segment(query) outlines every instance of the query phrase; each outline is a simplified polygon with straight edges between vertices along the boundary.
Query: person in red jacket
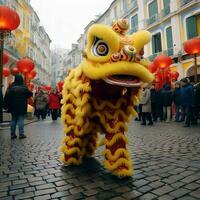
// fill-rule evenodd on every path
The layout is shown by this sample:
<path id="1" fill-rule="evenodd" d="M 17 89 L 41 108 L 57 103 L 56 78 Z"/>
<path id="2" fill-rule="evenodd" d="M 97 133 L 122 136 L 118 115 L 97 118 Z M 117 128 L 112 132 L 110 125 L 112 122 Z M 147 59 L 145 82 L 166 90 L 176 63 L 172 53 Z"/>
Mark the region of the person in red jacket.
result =
<path id="1" fill-rule="evenodd" d="M 53 90 L 51 94 L 50 92 L 49 99 L 49 108 L 51 109 L 51 113 L 52 119 L 53 121 L 57 120 L 60 108 L 61 108 L 60 101 L 60 96 L 57 92 L 56 90 Z"/>

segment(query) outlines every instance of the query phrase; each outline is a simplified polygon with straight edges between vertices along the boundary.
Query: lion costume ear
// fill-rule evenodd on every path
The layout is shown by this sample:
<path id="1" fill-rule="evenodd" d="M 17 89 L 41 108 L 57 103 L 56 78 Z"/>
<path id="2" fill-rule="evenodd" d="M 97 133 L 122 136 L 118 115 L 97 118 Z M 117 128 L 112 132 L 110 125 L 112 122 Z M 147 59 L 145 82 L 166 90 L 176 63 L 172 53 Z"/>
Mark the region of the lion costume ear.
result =
<path id="1" fill-rule="evenodd" d="M 136 49 L 138 54 L 140 51 L 144 46 L 146 44 L 151 40 L 151 36 L 150 32 L 143 30 L 141 31 L 139 31 L 131 35 L 132 40 L 132 44 Z"/>

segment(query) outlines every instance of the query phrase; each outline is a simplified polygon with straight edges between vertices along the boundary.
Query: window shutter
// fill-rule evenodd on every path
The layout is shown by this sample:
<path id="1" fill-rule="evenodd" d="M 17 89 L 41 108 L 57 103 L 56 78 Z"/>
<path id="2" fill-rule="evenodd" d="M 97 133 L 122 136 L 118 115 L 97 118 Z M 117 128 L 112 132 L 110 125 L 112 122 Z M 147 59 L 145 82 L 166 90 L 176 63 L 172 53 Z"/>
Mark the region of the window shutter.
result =
<path id="1" fill-rule="evenodd" d="M 163 0 L 164 8 L 168 8 L 170 5 L 170 0 Z"/>
<path id="2" fill-rule="evenodd" d="M 190 39 L 197 36 L 198 35 L 197 30 L 197 23 L 196 16 L 192 16 L 188 18 L 187 17 L 186 22 L 187 34 L 187 38 Z"/>
<path id="3" fill-rule="evenodd" d="M 152 54 L 155 54 L 156 52 L 156 48 L 155 39 L 156 35 L 155 34 L 152 38 Z"/>
<path id="4" fill-rule="evenodd" d="M 167 28 L 166 31 L 167 43 L 167 47 L 168 49 L 173 47 L 173 41 L 172 34 L 172 30 L 171 26 Z"/>
<path id="5" fill-rule="evenodd" d="M 158 13 L 157 1 L 153 1 L 153 2 L 149 4 L 149 18 L 150 18 Z"/>

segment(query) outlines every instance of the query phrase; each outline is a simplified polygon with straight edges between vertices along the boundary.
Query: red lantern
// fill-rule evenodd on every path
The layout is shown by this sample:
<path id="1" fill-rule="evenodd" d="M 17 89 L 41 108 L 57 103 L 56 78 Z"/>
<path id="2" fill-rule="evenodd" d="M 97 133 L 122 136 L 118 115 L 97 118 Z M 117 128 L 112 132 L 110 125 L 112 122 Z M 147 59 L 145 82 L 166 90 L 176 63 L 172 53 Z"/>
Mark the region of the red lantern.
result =
<path id="1" fill-rule="evenodd" d="M 157 70 L 157 66 L 153 64 L 155 63 L 151 62 L 148 66 L 148 70 L 152 73 L 153 73 Z"/>
<path id="2" fill-rule="evenodd" d="M 49 91 L 51 90 L 51 86 L 46 85 L 45 88 L 48 92 Z"/>
<path id="3" fill-rule="evenodd" d="M 19 71 L 17 67 L 12 67 L 10 70 L 11 74 L 14 76 L 17 74 L 19 74 Z"/>
<path id="4" fill-rule="evenodd" d="M 10 31 L 14 30 L 18 27 L 20 23 L 20 19 L 19 16 L 16 11 L 6 6 L 0 6 L 0 31 Z"/>
<path id="5" fill-rule="evenodd" d="M 169 74 L 171 75 L 171 79 L 173 80 L 177 80 L 179 76 L 179 73 L 175 71 L 173 71 Z"/>
<path id="6" fill-rule="evenodd" d="M 3 53 L 3 65 L 7 63 L 8 61 L 8 55 L 5 53 Z"/>
<path id="7" fill-rule="evenodd" d="M 194 38 L 189 40 L 184 43 L 184 51 L 189 54 L 199 54 L 200 52 L 200 37 L 198 38 Z"/>
<path id="8" fill-rule="evenodd" d="M 35 65 L 33 61 L 31 60 L 33 59 L 28 58 L 24 58 L 22 59 L 17 62 L 17 66 L 20 72 L 22 73 L 26 73 L 30 72 L 34 69 Z"/>
<path id="9" fill-rule="evenodd" d="M 10 70 L 8 68 L 4 67 L 3 68 L 3 77 L 8 77 L 10 74 Z"/>
<path id="10" fill-rule="evenodd" d="M 28 79 L 30 80 L 34 79 L 36 75 L 36 71 L 34 70 L 30 72 L 27 76 Z"/>
<path id="11" fill-rule="evenodd" d="M 161 54 L 162 55 L 157 56 L 154 60 L 153 62 L 155 66 L 160 68 L 163 69 L 164 69 L 168 67 L 172 64 L 172 59 L 169 57 L 165 55 Z"/>
<path id="12" fill-rule="evenodd" d="M 59 91 L 63 91 L 62 90 L 64 83 L 63 81 L 59 81 L 57 84 Z"/>

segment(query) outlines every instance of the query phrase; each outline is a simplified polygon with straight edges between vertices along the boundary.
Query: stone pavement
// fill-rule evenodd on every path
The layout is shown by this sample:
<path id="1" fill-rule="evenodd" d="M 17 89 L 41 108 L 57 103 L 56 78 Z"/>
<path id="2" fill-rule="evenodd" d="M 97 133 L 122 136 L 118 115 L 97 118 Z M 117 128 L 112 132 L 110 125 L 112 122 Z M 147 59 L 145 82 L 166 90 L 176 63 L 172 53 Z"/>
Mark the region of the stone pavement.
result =
<path id="1" fill-rule="evenodd" d="M 119 179 L 113 176 L 103 168 L 102 161 L 103 160 L 102 153 L 104 147 L 100 147 L 97 151 L 95 156 L 87 161 L 82 165 L 78 167 L 70 166 L 64 167 L 58 162 L 59 154 L 58 148 L 62 134 L 62 128 L 59 122 L 53 123 L 49 119 L 46 121 L 33 123 L 25 127 L 28 138 L 21 140 L 17 139 L 10 142 L 9 130 L 0 130 L 0 199 L 5 200 L 9 200 L 32 199 L 36 200 L 55 199 L 68 200 L 73 199 L 102 200 L 106 199 L 119 200 L 127 199 L 146 200 L 156 199 L 161 200 L 170 200 L 174 199 L 185 200 L 200 200 L 200 126 L 189 128 L 183 128 L 182 124 L 170 123 L 159 123 L 152 127 L 146 126 L 142 126 L 137 122 L 132 122 L 129 127 L 129 148 L 134 161 L 135 174 L 130 178 Z"/>

